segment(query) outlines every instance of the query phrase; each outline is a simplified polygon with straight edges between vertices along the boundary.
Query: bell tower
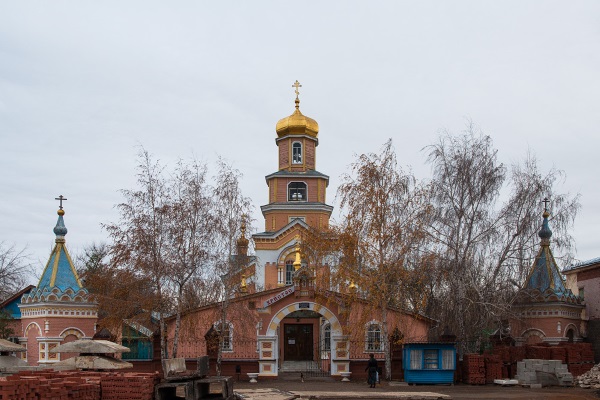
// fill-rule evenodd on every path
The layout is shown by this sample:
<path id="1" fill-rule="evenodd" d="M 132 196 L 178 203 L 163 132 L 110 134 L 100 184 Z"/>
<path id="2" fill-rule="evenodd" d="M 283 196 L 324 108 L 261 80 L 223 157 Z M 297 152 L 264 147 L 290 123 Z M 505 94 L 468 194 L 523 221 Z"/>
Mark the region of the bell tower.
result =
<path id="1" fill-rule="evenodd" d="M 275 142 L 278 149 L 278 170 L 265 177 L 269 192 L 269 203 L 260 207 L 265 220 L 265 231 L 253 235 L 256 253 L 261 265 L 256 268 L 256 283 L 267 289 L 271 287 L 291 285 L 291 273 L 293 272 L 294 250 L 303 230 L 310 228 L 321 229 L 327 228 L 333 207 L 326 204 L 326 191 L 329 181 L 328 176 L 316 170 L 316 149 L 318 145 L 319 126 L 315 120 L 303 114 L 300 110 L 299 88 L 303 86 L 297 80 L 292 86 L 295 90 L 295 109 L 292 114 L 279 120 L 276 125 L 276 135 Z"/>
<path id="2" fill-rule="evenodd" d="M 280 119 L 276 126 L 277 137 L 275 141 L 278 147 L 278 171 L 266 176 L 266 181 L 269 188 L 269 204 L 260 207 L 265 218 L 265 232 L 273 232 L 279 230 L 295 219 L 300 219 L 310 226 L 317 228 L 324 228 L 328 226 L 329 218 L 333 208 L 325 204 L 326 198 L 326 190 L 329 180 L 328 176 L 316 171 L 316 148 L 318 144 L 319 125 L 315 120 L 302 114 L 300 110 L 299 90 L 301 86 L 297 80 L 293 85 L 296 95 L 294 112 L 290 116 Z"/>

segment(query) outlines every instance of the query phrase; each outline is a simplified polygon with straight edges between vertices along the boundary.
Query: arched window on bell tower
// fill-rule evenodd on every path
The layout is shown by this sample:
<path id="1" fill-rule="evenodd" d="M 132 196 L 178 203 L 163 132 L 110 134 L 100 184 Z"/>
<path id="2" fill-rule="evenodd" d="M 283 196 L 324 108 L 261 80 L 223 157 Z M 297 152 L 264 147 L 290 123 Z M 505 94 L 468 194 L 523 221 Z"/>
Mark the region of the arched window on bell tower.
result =
<path id="1" fill-rule="evenodd" d="M 307 199 L 306 194 L 307 196 L 307 187 L 306 183 L 302 182 L 290 182 L 288 186 L 288 201 L 306 201 Z"/>
<path id="2" fill-rule="evenodd" d="M 302 144 L 299 142 L 293 142 L 292 147 L 292 163 L 295 164 L 302 164 Z"/>

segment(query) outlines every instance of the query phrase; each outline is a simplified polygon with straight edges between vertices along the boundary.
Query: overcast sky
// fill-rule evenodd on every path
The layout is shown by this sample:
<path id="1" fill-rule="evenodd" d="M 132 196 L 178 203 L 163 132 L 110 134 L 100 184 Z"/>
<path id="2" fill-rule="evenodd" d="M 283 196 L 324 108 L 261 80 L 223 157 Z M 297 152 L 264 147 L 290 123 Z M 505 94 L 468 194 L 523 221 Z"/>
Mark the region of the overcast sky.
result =
<path id="1" fill-rule="evenodd" d="M 179 158 L 196 158 L 212 163 L 220 154 L 244 174 L 243 189 L 255 204 L 255 230 L 265 228 L 259 207 L 268 201 L 264 176 L 277 170 L 275 123 L 294 110 L 292 82 L 301 81 L 301 112 L 317 120 L 320 125 L 317 169 L 331 177 L 327 200 L 332 205 L 340 177 L 357 153 L 378 151 L 387 139 L 392 137 L 401 165 L 410 165 L 418 177 L 431 176 L 422 148 L 435 142 L 441 130 L 462 131 L 468 118 L 493 138 L 501 162 L 508 164 L 524 159 L 528 149 L 535 154 L 544 172 L 553 166 L 566 172 L 566 180 L 560 191 L 581 194 L 582 208 L 574 228 L 579 260 L 600 257 L 597 235 L 600 204 L 598 153 L 600 117 L 600 1 L 301 1 L 176 1 L 0 1 L 0 174 L 2 222 L 0 240 L 28 248 L 36 262 L 45 263 L 53 246 L 58 194 L 66 196 L 67 245 L 74 255 L 88 243 L 107 241 L 100 223 L 118 220 L 114 205 L 123 200 L 118 190 L 134 186 L 136 157 L 140 145 L 169 166 Z"/>

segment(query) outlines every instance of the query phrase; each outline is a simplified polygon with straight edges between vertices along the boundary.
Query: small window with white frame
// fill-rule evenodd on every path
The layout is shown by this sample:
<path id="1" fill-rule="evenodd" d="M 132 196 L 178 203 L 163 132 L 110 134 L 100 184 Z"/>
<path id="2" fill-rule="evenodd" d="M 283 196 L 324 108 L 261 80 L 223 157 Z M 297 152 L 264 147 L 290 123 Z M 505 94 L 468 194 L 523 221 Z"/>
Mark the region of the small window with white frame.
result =
<path id="1" fill-rule="evenodd" d="M 226 322 L 223 324 L 219 321 L 214 324 L 214 327 L 217 332 L 222 335 L 221 347 L 222 351 L 233 351 L 233 346 L 232 337 L 233 331 L 231 322 Z M 221 328 L 222 324 L 225 330 L 221 333 Z"/>
<path id="2" fill-rule="evenodd" d="M 302 144 L 299 142 L 293 142 L 292 147 L 292 163 L 295 164 L 302 164 Z"/>
<path id="3" fill-rule="evenodd" d="M 370 351 L 375 352 L 383 351 L 383 345 L 381 339 L 381 328 L 379 323 L 375 322 L 371 322 L 367 324 L 366 337 L 366 351 Z"/>

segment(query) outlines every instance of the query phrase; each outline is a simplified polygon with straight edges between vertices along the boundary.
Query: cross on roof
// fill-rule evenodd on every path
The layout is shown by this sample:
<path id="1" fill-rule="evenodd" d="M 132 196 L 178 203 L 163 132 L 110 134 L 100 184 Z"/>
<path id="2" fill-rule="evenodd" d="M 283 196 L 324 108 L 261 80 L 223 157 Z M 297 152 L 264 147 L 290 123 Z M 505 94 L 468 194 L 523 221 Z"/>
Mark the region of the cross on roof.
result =
<path id="1" fill-rule="evenodd" d="M 59 209 L 61 210 L 63 209 L 63 205 L 62 202 L 67 200 L 67 198 L 66 198 L 62 195 L 58 196 L 60 197 L 55 198 L 55 200 L 59 200 L 60 204 L 59 205 Z"/>
<path id="2" fill-rule="evenodd" d="M 544 211 L 547 211 L 548 207 L 548 204 L 550 201 L 546 196 L 542 202 L 545 206 L 544 207 Z"/>
<path id="3" fill-rule="evenodd" d="M 298 100 L 299 92 L 298 88 L 303 86 L 298 82 L 300 81 L 296 80 L 294 84 L 291 86 L 295 88 L 296 99 L 297 98 Z"/>

